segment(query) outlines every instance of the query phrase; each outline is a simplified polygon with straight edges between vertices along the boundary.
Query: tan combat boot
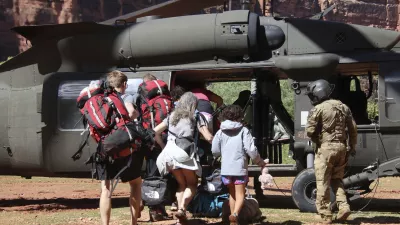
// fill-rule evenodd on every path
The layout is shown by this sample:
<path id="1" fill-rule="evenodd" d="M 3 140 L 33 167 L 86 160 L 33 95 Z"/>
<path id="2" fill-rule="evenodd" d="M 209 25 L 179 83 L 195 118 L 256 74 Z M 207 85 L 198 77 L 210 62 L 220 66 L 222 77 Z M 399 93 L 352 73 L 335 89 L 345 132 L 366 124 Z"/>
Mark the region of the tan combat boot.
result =
<path id="1" fill-rule="evenodd" d="M 350 209 L 346 207 L 347 208 L 344 208 L 340 209 L 336 216 L 336 220 L 343 221 L 344 221 L 350 216 L 351 212 L 351 210 Z"/>

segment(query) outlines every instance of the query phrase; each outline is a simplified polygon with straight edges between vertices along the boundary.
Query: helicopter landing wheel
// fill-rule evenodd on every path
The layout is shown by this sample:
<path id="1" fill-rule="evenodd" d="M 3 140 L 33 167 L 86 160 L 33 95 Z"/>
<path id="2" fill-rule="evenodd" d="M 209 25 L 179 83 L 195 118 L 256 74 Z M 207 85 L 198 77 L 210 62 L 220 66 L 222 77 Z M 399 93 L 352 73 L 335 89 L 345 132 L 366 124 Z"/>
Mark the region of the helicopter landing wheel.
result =
<path id="1" fill-rule="evenodd" d="M 292 198 L 295 204 L 301 212 L 311 212 L 316 213 L 317 211 L 315 204 L 316 196 L 317 196 L 316 181 L 314 169 L 306 169 L 299 173 L 294 180 L 292 186 Z M 335 197 L 331 189 L 330 196 L 331 202 L 335 202 Z"/>

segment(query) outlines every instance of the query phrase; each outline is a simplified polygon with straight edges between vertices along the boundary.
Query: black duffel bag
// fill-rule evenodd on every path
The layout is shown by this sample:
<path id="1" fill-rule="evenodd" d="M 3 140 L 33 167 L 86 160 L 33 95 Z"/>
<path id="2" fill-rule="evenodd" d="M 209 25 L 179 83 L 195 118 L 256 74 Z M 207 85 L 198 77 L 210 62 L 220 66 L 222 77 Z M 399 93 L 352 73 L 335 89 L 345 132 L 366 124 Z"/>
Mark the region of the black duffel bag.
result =
<path id="1" fill-rule="evenodd" d="M 154 176 L 143 179 L 143 181 L 141 190 L 142 194 L 142 199 L 146 204 L 148 206 L 152 206 L 161 204 L 165 202 L 165 201 L 168 197 L 168 180 L 169 179 L 156 176 Z"/>

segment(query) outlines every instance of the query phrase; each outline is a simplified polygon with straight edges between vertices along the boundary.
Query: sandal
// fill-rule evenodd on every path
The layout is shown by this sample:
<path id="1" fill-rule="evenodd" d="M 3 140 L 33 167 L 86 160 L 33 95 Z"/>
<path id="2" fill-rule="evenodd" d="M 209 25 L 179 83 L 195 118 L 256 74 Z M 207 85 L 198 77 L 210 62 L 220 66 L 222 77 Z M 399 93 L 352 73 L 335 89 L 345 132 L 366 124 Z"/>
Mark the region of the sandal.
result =
<path id="1" fill-rule="evenodd" d="M 179 209 L 175 215 L 175 216 L 178 220 L 176 224 L 179 225 L 185 225 L 187 221 L 187 219 L 186 210 L 180 209 Z"/>
<path id="2" fill-rule="evenodd" d="M 235 212 L 233 215 L 232 213 L 229 217 L 229 219 L 230 225 L 238 225 L 238 220 L 237 222 L 238 218 L 237 220 L 237 215 Z"/>

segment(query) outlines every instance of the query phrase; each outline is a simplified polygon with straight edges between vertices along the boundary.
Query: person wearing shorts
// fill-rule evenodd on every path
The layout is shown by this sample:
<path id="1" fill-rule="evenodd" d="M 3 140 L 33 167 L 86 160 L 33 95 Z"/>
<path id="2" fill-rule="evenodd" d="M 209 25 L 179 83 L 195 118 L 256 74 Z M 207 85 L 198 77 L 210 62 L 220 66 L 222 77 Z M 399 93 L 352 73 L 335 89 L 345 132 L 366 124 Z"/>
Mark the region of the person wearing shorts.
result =
<path id="1" fill-rule="evenodd" d="M 227 186 L 232 184 L 237 185 L 243 185 L 241 184 L 247 185 L 247 184 L 249 180 L 247 175 L 245 176 L 221 176 L 223 184 Z"/>
<path id="2" fill-rule="evenodd" d="M 138 149 L 130 155 L 115 159 L 112 163 L 108 162 L 100 164 L 96 164 L 96 171 L 95 173 L 96 179 L 101 181 L 100 209 L 101 221 L 102 225 L 108 225 L 110 221 L 111 211 L 111 182 L 122 169 L 126 166 L 128 166 L 120 175 L 121 182 L 128 182 L 130 186 L 130 192 L 129 201 L 131 216 L 131 225 L 137 225 L 137 219 L 140 218 L 141 186 L 142 182 L 141 175 L 141 169 L 144 157 L 142 151 Z M 128 96 L 123 96 L 127 87 L 127 76 L 121 72 L 116 70 L 109 73 L 107 77 L 107 80 L 109 84 L 120 96 L 123 100 L 129 114 L 131 120 L 133 121 L 137 115 L 133 104 L 133 100 Z M 130 156 L 132 160 L 129 165 Z"/>
<path id="3" fill-rule="evenodd" d="M 229 220 L 231 224 L 237 224 L 237 218 L 244 203 L 245 195 L 245 191 L 248 181 L 248 161 L 247 156 L 249 156 L 255 164 L 264 167 L 266 164 L 259 154 L 250 131 L 240 122 L 243 118 L 243 113 L 241 107 L 237 105 L 228 105 L 222 112 L 220 116 L 222 121 L 220 129 L 216 133 L 212 142 L 212 152 L 215 158 L 221 156 L 221 175 L 223 183 L 228 187 L 230 197 L 229 199 L 230 213 Z"/>

